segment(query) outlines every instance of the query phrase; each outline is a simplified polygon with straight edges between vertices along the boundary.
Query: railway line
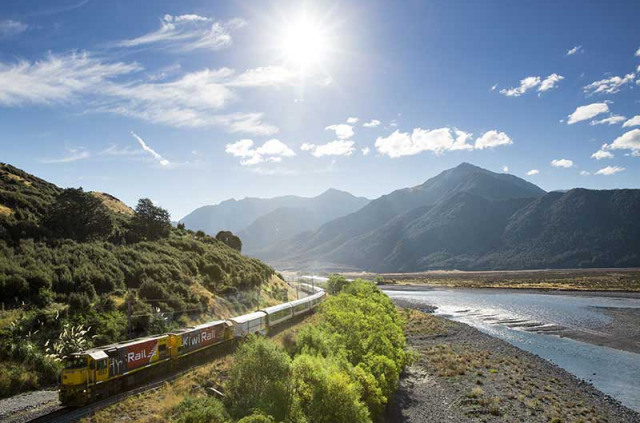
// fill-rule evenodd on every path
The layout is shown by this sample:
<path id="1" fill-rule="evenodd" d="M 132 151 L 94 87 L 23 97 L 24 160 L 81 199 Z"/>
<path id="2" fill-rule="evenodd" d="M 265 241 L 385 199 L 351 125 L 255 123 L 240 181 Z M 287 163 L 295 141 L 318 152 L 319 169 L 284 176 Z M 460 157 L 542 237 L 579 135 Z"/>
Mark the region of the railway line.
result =
<path id="1" fill-rule="evenodd" d="M 52 409 L 49 407 L 42 415 L 36 411 L 23 413 L 7 419 L 6 423 L 63 423 L 76 422 L 83 418 L 92 416 L 98 411 L 132 396 L 152 391 L 160 388 L 167 383 L 183 376 L 199 367 L 203 366 L 215 359 L 229 354 L 234 351 L 241 337 L 236 337 L 230 341 L 214 345 L 195 352 L 186 360 L 180 361 L 177 366 L 172 367 L 172 371 L 164 376 L 155 371 L 156 375 L 142 383 L 130 387 L 123 391 L 78 407 L 60 405 Z M 279 306 L 271 307 L 279 318 L 265 335 L 272 337 L 303 320 L 314 309 L 310 308 L 301 314 L 293 315 L 287 319 L 282 319 L 282 306 L 292 303 L 291 310 L 295 308 L 296 304 L 301 304 L 303 299 L 284 304 Z M 309 298 L 323 290 L 314 286 L 306 284 L 298 284 L 302 292 L 307 293 Z M 232 321 L 239 319 L 235 317 Z"/>

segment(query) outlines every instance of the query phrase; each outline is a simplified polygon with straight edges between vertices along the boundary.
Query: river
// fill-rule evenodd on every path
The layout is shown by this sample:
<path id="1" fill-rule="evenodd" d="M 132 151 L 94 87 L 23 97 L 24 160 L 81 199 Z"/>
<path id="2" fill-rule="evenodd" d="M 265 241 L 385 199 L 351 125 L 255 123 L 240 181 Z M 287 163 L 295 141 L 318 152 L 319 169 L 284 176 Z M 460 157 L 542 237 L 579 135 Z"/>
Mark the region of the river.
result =
<path id="1" fill-rule="evenodd" d="M 499 289 L 464 289 L 428 288 L 424 290 L 403 290 L 402 286 L 385 291 L 392 298 L 397 297 L 420 302 L 438 307 L 435 313 L 470 325 L 486 333 L 499 338 L 550 361 L 579 377 L 590 382 L 597 388 L 615 398 L 631 409 L 640 411 L 640 354 L 579 341 L 565 337 L 569 333 L 592 334 L 597 337 L 613 336 L 607 330 L 613 319 L 606 310 L 626 308 L 640 309 L 640 297 L 620 295 L 602 295 L 595 293 L 571 295 L 567 294 L 557 295 L 526 291 Z M 630 323 L 640 325 L 640 321 Z"/>

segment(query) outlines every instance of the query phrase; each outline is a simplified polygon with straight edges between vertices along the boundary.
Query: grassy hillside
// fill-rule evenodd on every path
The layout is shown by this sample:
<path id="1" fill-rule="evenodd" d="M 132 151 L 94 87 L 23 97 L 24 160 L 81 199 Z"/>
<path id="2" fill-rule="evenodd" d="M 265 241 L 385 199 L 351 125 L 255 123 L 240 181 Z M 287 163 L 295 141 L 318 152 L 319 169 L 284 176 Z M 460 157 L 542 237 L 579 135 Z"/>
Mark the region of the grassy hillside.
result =
<path id="1" fill-rule="evenodd" d="M 9 165 L 0 164 L 0 301 L 0 396 L 54 382 L 59 358 L 74 350 L 122 340 L 128 337 L 127 312 L 130 305 L 132 310 L 132 337 L 162 332 L 199 321 L 241 312 L 258 306 L 260 302 L 272 303 L 287 299 L 287 285 L 276 276 L 273 269 L 258 260 L 246 257 L 224 243 L 206 235 L 170 226 L 167 212 L 141 200 L 135 212 L 111 195 L 100 193 L 85 193 L 81 190 L 64 190 Z"/>

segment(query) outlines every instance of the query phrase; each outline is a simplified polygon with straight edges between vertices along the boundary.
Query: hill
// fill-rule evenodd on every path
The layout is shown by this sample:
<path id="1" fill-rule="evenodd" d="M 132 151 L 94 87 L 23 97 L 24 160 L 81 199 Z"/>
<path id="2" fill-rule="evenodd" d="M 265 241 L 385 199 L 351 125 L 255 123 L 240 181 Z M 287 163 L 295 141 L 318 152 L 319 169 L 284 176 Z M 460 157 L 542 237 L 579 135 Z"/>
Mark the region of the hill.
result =
<path id="1" fill-rule="evenodd" d="M 468 270 L 639 266 L 640 262 L 640 221 L 635 217 L 640 213 L 639 190 L 621 190 L 599 191 L 576 189 L 565 192 L 546 193 L 536 186 L 514 176 L 495 173 L 464 163 L 458 167 L 448 170 L 416 187 L 398 190 L 373 201 L 361 210 L 323 225 L 319 230 L 301 236 L 263 252 L 260 257 L 282 268 L 337 269 L 352 269 L 385 272 L 409 272 L 433 269 L 461 269 Z"/>
<path id="2" fill-rule="evenodd" d="M 250 198 L 239 200 L 230 199 L 217 205 L 199 207 L 180 221 L 189 229 L 200 230 L 214 236 L 219 230 L 230 230 L 239 234 L 243 242 L 243 250 L 248 254 L 252 254 L 279 241 L 291 238 L 302 232 L 316 229 L 326 222 L 353 212 L 365 206 L 370 200 L 360 197 L 356 197 L 346 192 L 330 189 L 316 197 L 309 198 L 294 196 L 275 197 L 270 199 Z"/>
<path id="3" fill-rule="evenodd" d="M 168 213 L 147 200 L 140 200 L 135 211 L 109 194 L 61 188 L 7 164 L 0 164 L 0 304 L 0 397 L 55 381 L 58 358 L 72 350 L 165 331 L 253 308 L 263 304 L 279 302 L 288 297 L 288 288 L 271 267 L 256 259 L 247 257 L 215 238 L 170 226 Z M 129 305 L 133 316 L 130 329 L 126 326 Z"/>

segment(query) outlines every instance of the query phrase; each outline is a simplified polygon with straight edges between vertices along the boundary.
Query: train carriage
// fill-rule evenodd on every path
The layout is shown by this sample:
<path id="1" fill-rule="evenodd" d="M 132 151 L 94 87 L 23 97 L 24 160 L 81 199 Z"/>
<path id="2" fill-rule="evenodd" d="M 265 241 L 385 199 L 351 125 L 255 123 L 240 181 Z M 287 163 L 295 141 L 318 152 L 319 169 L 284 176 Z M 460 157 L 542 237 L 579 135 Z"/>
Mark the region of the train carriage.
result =
<path id="1" fill-rule="evenodd" d="M 294 316 L 298 316 L 299 315 L 308 312 L 311 307 L 311 297 L 307 297 L 294 301 L 290 302 L 290 303 L 292 307 Z"/>
<path id="2" fill-rule="evenodd" d="M 233 326 L 233 333 L 236 338 L 242 338 L 252 333 L 258 333 L 266 336 L 268 330 L 266 313 L 262 311 L 258 311 L 252 313 L 232 318 L 230 320 Z"/>
<path id="3" fill-rule="evenodd" d="M 293 317 L 293 308 L 290 303 L 285 303 L 259 310 L 267 314 L 267 323 L 269 327 L 273 326 L 288 320 Z"/>

